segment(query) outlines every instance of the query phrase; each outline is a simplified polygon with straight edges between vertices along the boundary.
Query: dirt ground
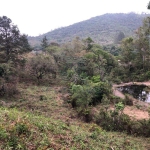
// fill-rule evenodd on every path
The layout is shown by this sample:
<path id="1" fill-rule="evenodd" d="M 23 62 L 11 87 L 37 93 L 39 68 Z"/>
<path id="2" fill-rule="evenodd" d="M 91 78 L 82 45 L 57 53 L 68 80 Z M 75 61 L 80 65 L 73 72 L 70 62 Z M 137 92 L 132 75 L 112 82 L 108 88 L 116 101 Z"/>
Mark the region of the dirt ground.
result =
<path id="1" fill-rule="evenodd" d="M 147 111 L 141 110 L 134 107 L 126 106 L 124 110 L 124 113 L 129 115 L 131 117 L 139 120 L 142 119 L 149 119 L 149 115 Z"/>

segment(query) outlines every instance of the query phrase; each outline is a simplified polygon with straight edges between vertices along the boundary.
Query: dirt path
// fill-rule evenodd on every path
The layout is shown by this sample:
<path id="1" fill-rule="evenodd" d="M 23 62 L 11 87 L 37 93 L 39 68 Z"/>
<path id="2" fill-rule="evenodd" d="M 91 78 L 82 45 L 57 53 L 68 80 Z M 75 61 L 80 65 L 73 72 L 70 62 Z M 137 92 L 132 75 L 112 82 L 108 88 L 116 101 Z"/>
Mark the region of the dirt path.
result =
<path id="1" fill-rule="evenodd" d="M 141 110 L 134 107 L 126 106 L 124 110 L 124 113 L 127 114 L 132 118 L 139 119 L 137 120 L 144 119 L 149 119 L 149 115 L 147 111 Z"/>
<path id="2" fill-rule="evenodd" d="M 114 88 L 125 86 L 130 85 L 143 85 L 150 86 L 150 81 L 145 81 L 147 82 L 131 82 L 119 84 L 118 85 L 116 84 L 113 85 Z"/>
<path id="3" fill-rule="evenodd" d="M 125 95 L 121 92 L 115 88 L 113 88 L 113 93 L 114 95 L 119 97 L 123 99 L 125 98 Z"/>

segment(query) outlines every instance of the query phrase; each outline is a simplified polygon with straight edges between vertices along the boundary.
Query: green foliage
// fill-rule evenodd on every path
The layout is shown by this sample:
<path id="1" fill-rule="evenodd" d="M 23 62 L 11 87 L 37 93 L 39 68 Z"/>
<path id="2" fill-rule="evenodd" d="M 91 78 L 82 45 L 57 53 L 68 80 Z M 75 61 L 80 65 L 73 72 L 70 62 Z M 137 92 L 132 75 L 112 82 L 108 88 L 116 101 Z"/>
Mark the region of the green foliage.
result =
<path id="1" fill-rule="evenodd" d="M 119 131 L 124 131 L 128 133 L 128 134 L 132 134 L 136 135 L 149 137 L 150 130 L 149 126 L 150 122 L 150 120 L 144 120 L 146 119 L 140 120 L 134 120 L 132 119 L 127 115 L 123 113 L 123 109 L 125 108 L 125 104 L 124 106 L 123 102 L 119 102 L 115 104 L 115 109 L 113 110 L 108 110 L 107 108 L 105 109 L 101 109 L 99 115 L 96 120 L 97 124 L 98 124 L 106 130 Z M 104 107 L 107 107 L 107 102 L 105 99 L 104 104 L 105 102 Z"/>
<path id="2" fill-rule="evenodd" d="M 0 140 L 6 141 L 8 138 L 8 134 L 6 130 L 1 126 L 0 129 Z"/>
<path id="3" fill-rule="evenodd" d="M 89 36 L 86 40 L 85 38 L 85 42 L 84 40 L 86 47 L 85 45 L 85 49 L 88 51 L 91 50 L 92 46 L 93 46 L 93 42 L 94 42 Z"/>
<path id="4" fill-rule="evenodd" d="M 18 135 L 19 135 L 19 136 L 23 134 L 24 135 L 29 135 L 30 133 L 30 132 L 27 125 L 23 123 L 19 123 L 17 124 L 16 124 L 14 132 Z"/>
<path id="5" fill-rule="evenodd" d="M 29 37 L 29 39 L 30 43 L 34 46 L 36 45 L 40 45 L 40 43 L 44 36 L 46 36 L 49 40 L 50 41 L 55 41 L 59 43 L 65 43 L 70 41 L 74 39 L 74 36 L 81 37 L 79 38 L 84 39 L 90 36 L 91 39 L 97 43 L 102 45 L 113 44 L 115 37 L 118 32 L 118 31 L 122 31 L 127 37 L 130 36 L 135 36 L 135 35 L 134 31 L 141 26 L 143 18 L 149 15 L 147 14 L 137 14 L 133 13 L 123 14 L 124 13 L 110 14 L 108 13 L 103 15 L 95 17 L 85 21 L 74 24 L 70 26 L 64 28 L 60 28 L 47 33 L 46 34 L 35 37 Z"/>
<path id="6" fill-rule="evenodd" d="M 72 99 L 74 103 L 75 101 L 75 106 L 76 106 L 84 108 L 88 107 L 88 106 L 92 99 L 93 95 L 93 88 L 89 86 L 84 85 L 86 86 L 78 85 L 73 85 L 71 89 L 72 95 Z M 73 102 L 72 105 L 74 105 Z"/>
<path id="7" fill-rule="evenodd" d="M 60 47 L 53 45 L 55 46 L 51 45 L 47 47 L 46 47 L 45 51 L 49 53 L 49 54 L 53 54 L 59 52 L 61 50 Z"/>
<path id="8" fill-rule="evenodd" d="M 123 103 L 121 102 L 120 102 L 116 104 L 115 103 L 115 107 L 117 111 L 122 111 L 124 108 L 125 107 Z"/>
<path id="9" fill-rule="evenodd" d="M 122 75 L 118 72 L 119 74 L 116 76 L 120 76 L 123 81 L 127 82 L 132 80 L 137 81 L 143 81 L 148 79 L 149 77 L 148 71 L 149 71 L 150 66 L 148 62 L 149 62 L 150 58 L 149 59 L 150 54 L 149 49 L 149 37 L 150 33 L 149 28 L 150 28 L 149 24 L 150 18 L 148 17 L 144 19 L 143 24 L 137 31 L 136 34 L 137 38 L 135 39 L 131 37 L 127 38 L 124 39 L 121 44 L 122 54 L 121 52 L 122 57 L 119 62 L 120 64 L 120 68 L 122 68 Z M 140 73 L 140 77 L 139 75 Z"/>
<path id="10" fill-rule="evenodd" d="M 104 50 L 110 53 L 115 56 L 119 56 L 121 54 L 121 50 L 120 46 L 115 45 L 113 44 L 109 44 L 111 45 L 107 45 L 103 46 L 103 50 Z"/>
<path id="11" fill-rule="evenodd" d="M 54 79 L 55 77 L 56 79 L 56 66 L 51 56 L 38 55 L 38 56 L 31 58 L 31 59 L 28 63 L 30 64 L 28 64 L 29 66 L 30 74 L 37 78 L 38 83 L 40 83 L 40 80 L 44 78 L 42 77 L 44 77 L 49 74 L 52 74 Z"/>
<path id="12" fill-rule="evenodd" d="M 13 25 L 11 19 L 5 16 L 1 16 L 3 17 L 0 17 L 0 44 L 1 42 L 0 49 L 0 53 L 3 52 L 5 53 L 5 61 L 7 62 L 11 60 L 13 61 L 17 61 L 18 59 L 18 54 L 29 51 L 31 51 L 31 49 L 27 39 L 27 36 L 25 35 L 21 35 L 19 29 L 18 30 L 17 26 Z"/>
<path id="13" fill-rule="evenodd" d="M 40 101 L 47 100 L 47 97 L 44 95 L 40 95 L 39 101 L 40 99 Z"/>
<path id="14" fill-rule="evenodd" d="M 149 80 L 150 78 L 150 71 L 147 71 L 146 74 L 147 79 Z"/>
<path id="15" fill-rule="evenodd" d="M 100 82 L 100 81 L 96 83 L 93 83 L 88 80 L 86 81 L 88 82 L 83 85 L 77 85 L 73 84 L 71 89 L 72 97 L 71 95 L 72 99 L 72 106 L 75 107 L 87 108 L 90 105 L 95 105 L 101 102 L 104 96 L 105 95 L 109 96 L 110 93 L 111 95 L 111 89 L 110 85 L 104 82 Z"/>
<path id="16" fill-rule="evenodd" d="M 96 75 L 98 76 L 93 76 L 91 79 L 93 83 L 101 82 L 100 81 L 100 76 Z"/>
<path id="17" fill-rule="evenodd" d="M 8 146 L 13 149 L 16 150 L 18 146 L 18 138 L 15 136 L 10 136 L 8 141 L 7 146 Z"/>
<path id="18" fill-rule="evenodd" d="M 70 69 L 68 69 L 67 72 L 67 76 L 68 78 L 72 78 L 75 73 L 75 71 Z"/>
<path id="19" fill-rule="evenodd" d="M 0 64 L 1 75 L 0 78 L 0 96 L 8 96 L 6 97 L 12 96 L 17 93 L 18 93 L 17 86 L 18 81 L 17 78 L 17 72 L 16 68 L 14 68 L 13 64 L 7 63 L 4 63 Z"/>
<path id="20" fill-rule="evenodd" d="M 56 43 L 52 43 L 48 46 L 44 47 L 45 51 L 44 55 L 31 56 L 31 57 L 26 65 L 26 59 L 22 59 L 22 64 L 19 66 L 10 61 L 7 63 L 0 64 L 0 95 L 2 92 L 10 96 L 14 95 L 15 84 L 11 81 L 18 82 L 12 77 L 17 76 L 17 69 L 19 70 L 24 67 L 30 72 L 30 76 L 37 79 L 38 83 L 42 80 L 49 84 L 49 81 L 51 77 L 57 82 L 57 86 L 48 87 L 28 85 L 24 83 L 18 85 L 21 92 L 16 98 L 14 103 L 11 98 L 11 103 L 5 104 L 12 108 L 17 106 L 20 110 L 31 111 L 32 114 L 21 111 L 19 113 L 16 109 L 9 110 L 0 107 L 0 145 L 0 149 L 63 149 L 67 148 L 72 149 L 140 149 L 141 147 L 131 144 L 132 140 L 129 145 L 125 144 L 125 137 L 121 145 L 120 134 L 119 136 L 119 140 L 114 139 L 115 136 L 108 137 L 107 132 L 103 130 L 120 131 L 135 135 L 150 136 L 150 120 L 132 120 L 129 116 L 124 114 L 123 111 L 125 104 L 132 104 L 128 99 L 123 100 L 112 95 L 112 90 L 111 81 L 120 82 L 122 80 L 127 81 L 134 78 L 140 80 L 149 79 L 149 65 L 145 62 L 149 60 L 147 56 L 149 54 L 148 50 L 147 35 L 150 33 L 147 27 L 149 19 L 148 18 L 142 28 L 138 32 L 139 39 L 129 38 L 123 39 L 121 47 L 123 56 L 114 57 L 114 56 L 103 49 L 120 51 L 119 48 L 111 45 L 102 48 L 100 45 L 94 44 L 93 40 L 89 37 L 83 42 L 78 36 L 70 42 L 62 45 L 61 46 Z M 63 82 L 66 86 L 71 85 L 71 95 L 69 95 L 66 87 L 67 95 L 61 92 L 63 91 L 59 85 Z M 77 113 L 81 119 L 87 122 L 94 121 L 103 128 L 101 128 L 96 125 L 90 124 L 86 124 L 76 121 Z M 74 109 L 68 109 L 70 106 L 62 99 L 66 99 L 71 102 L 72 107 L 76 107 L 76 113 Z M 110 103 L 114 104 L 114 110 L 110 109 Z M 58 72 L 63 73 L 64 76 L 59 76 Z M 97 116 L 97 109 L 101 108 L 99 113 Z M 58 120 L 63 118 L 63 122 Z M 97 103 L 99 105 L 93 108 Z M 56 80 L 56 74 L 57 73 L 58 77 Z M 118 51 L 116 55 L 120 55 Z M 42 113 L 42 117 L 38 115 Z M 48 118 L 51 114 L 52 118 Z M 76 118 L 74 122 L 73 116 Z"/>
<path id="21" fill-rule="evenodd" d="M 114 42 L 115 44 L 119 44 L 125 37 L 124 33 L 120 31 L 117 35 Z"/>
<path id="22" fill-rule="evenodd" d="M 31 48 L 28 42 L 27 36 L 25 35 L 21 35 L 19 30 L 17 26 L 16 26 L 12 23 L 11 19 L 5 16 L 1 16 L 3 17 L 0 17 L 0 96 L 12 96 L 18 92 L 17 88 L 18 78 L 18 74 L 19 74 L 22 67 L 25 66 L 25 61 L 21 55 L 24 53 L 32 51 L 31 50 Z"/>
<path id="23" fill-rule="evenodd" d="M 48 46 L 48 41 L 45 35 L 41 42 L 42 51 L 43 50 L 45 50 Z"/>

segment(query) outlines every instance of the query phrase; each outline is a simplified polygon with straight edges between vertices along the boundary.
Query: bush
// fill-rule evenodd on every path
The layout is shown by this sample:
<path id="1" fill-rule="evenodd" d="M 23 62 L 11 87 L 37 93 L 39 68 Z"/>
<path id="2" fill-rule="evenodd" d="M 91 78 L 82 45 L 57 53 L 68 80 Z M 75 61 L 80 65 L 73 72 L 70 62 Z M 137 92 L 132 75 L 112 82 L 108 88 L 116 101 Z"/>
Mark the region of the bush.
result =
<path id="1" fill-rule="evenodd" d="M 114 104 L 121 102 L 124 104 L 125 104 L 125 100 L 119 97 L 112 95 L 110 95 L 110 101 L 113 105 Z"/>
<path id="2" fill-rule="evenodd" d="M 88 106 L 90 103 L 92 99 L 93 95 L 93 88 L 90 86 L 83 85 L 85 86 L 80 85 L 76 85 L 74 84 L 71 89 L 72 97 L 71 95 L 72 99 L 72 105 L 73 107 L 76 106 L 84 108 L 88 107 Z"/>
<path id="3" fill-rule="evenodd" d="M 128 115 L 121 113 L 117 112 L 117 110 L 116 109 L 112 111 L 113 110 L 107 111 L 105 109 L 101 109 L 99 114 L 96 119 L 96 123 L 102 127 L 104 129 L 110 131 L 123 131 L 129 134 L 135 135 L 137 136 L 141 136 L 150 137 L 150 119 L 148 120 L 142 119 L 144 120 L 132 120 Z M 118 103 L 117 106 L 119 110 L 122 109 L 122 104 L 120 103 Z"/>
<path id="4" fill-rule="evenodd" d="M 27 125 L 23 123 L 17 123 L 15 127 L 15 131 L 18 136 L 22 135 L 20 134 L 29 135 L 30 132 Z"/>
<path id="5" fill-rule="evenodd" d="M 28 69 L 30 73 L 30 75 L 37 79 L 38 84 L 40 84 L 40 80 L 41 80 L 47 76 L 49 76 L 51 74 L 54 79 L 56 78 L 57 72 L 57 68 L 55 63 L 54 62 L 54 58 L 53 60 L 52 56 L 39 55 L 36 57 L 30 58 L 32 59 L 28 62 L 27 66 L 28 64 Z"/>
<path id="6" fill-rule="evenodd" d="M 93 85 L 94 95 L 93 96 L 91 104 L 94 105 L 98 104 L 96 103 L 101 103 L 102 101 L 103 96 L 105 95 L 109 96 L 110 95 L 112 91 L 111 92 L 111 87 L 108 83 L 104 82 L 99 82 L 94 84 Z"/>
<path id="7" fill-rule="evenodd" d="M 17 88 L 17 83 L 13 82 L 14 83 L 9 82 L 11 83 L 4 83 L 0 88 L 0 96 L 4 96 L 9 97 L 13 96 L 19 92 Z"/>
<path id="8" fill-rule="evenodd" d="M 97 76 L 93 76 L 91 79 L 93 83 L 101 82 L 100 81 L 100 76 L 99 75 Z"/>
<path id="9" fill-rule="evenodd" d="M 72 98 L 72 106 L 75 107 L 75 106 L 82 107 L 88 107 L 90 105 L 96 105 L 97 103 L 101 103 L 101 101 L 104 95 L 105 95 L 109 96 L 111 93 L 111 89 L 110 85 L 107 85 L 109 84 L 104 82 L 92 83 L 88 80 L 87 81 L 84 85 L 77 85 L 73 84 L 71 88 Z"/>
<path id="10" fill-rule="evenodd" d="M 44 95 L 40 95 L 39 101 L 40 99 L 40 101 L 47 100 L 47 97 Z"/>
<path id="11" fill-rule="evenodd" d="M 18 93 L 17 86 L 18 80 L 17 73 L 18 75 L 17 70 L 11 63 L 3 63 L 1 64 L 0 65 L 0 96 L 5 96 L 9 97 L 13 96 L 13 95 Z"/>
<path id="12" fill-rule="evenodd" d="M 150 71 L 147 71 L 146 74 L 147 81 L 148 80 L 150 79 Z"/>
<path id="13" fill-rule="evenodd" d="M 77 112 L 78 110 L 78 116 L 82 118 L 86 123 L 87 121 L 87 123 L 92 121 L 93 120 L 93 116 L 91 112 L 91 109 L 89 108 L 82 109 L 84 108 L 82 108 L 78 108 Z"/>

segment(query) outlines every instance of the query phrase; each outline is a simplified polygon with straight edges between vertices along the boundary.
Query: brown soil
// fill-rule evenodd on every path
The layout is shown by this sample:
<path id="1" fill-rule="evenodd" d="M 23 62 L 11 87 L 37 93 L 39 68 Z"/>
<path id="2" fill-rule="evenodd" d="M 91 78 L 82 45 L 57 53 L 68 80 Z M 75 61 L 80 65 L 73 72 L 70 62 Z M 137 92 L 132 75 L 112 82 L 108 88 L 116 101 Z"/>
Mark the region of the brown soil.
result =
<path id="1" fill-rule="evenodd" d="M 124 110 L 124 113 L 129 115 L 131 117 L 139 120 L 142 119 L 149 119 L 149 116 L 147 111 L 141 110 L 134 107 L 126 106 Z"/>
<path id="2" fill-rule="evenodd" d="M 125 98 L 125 95 L 121 92 L 115 88 L 113 88 L 113 93 L 114 95 L 123 99 Z"/>

